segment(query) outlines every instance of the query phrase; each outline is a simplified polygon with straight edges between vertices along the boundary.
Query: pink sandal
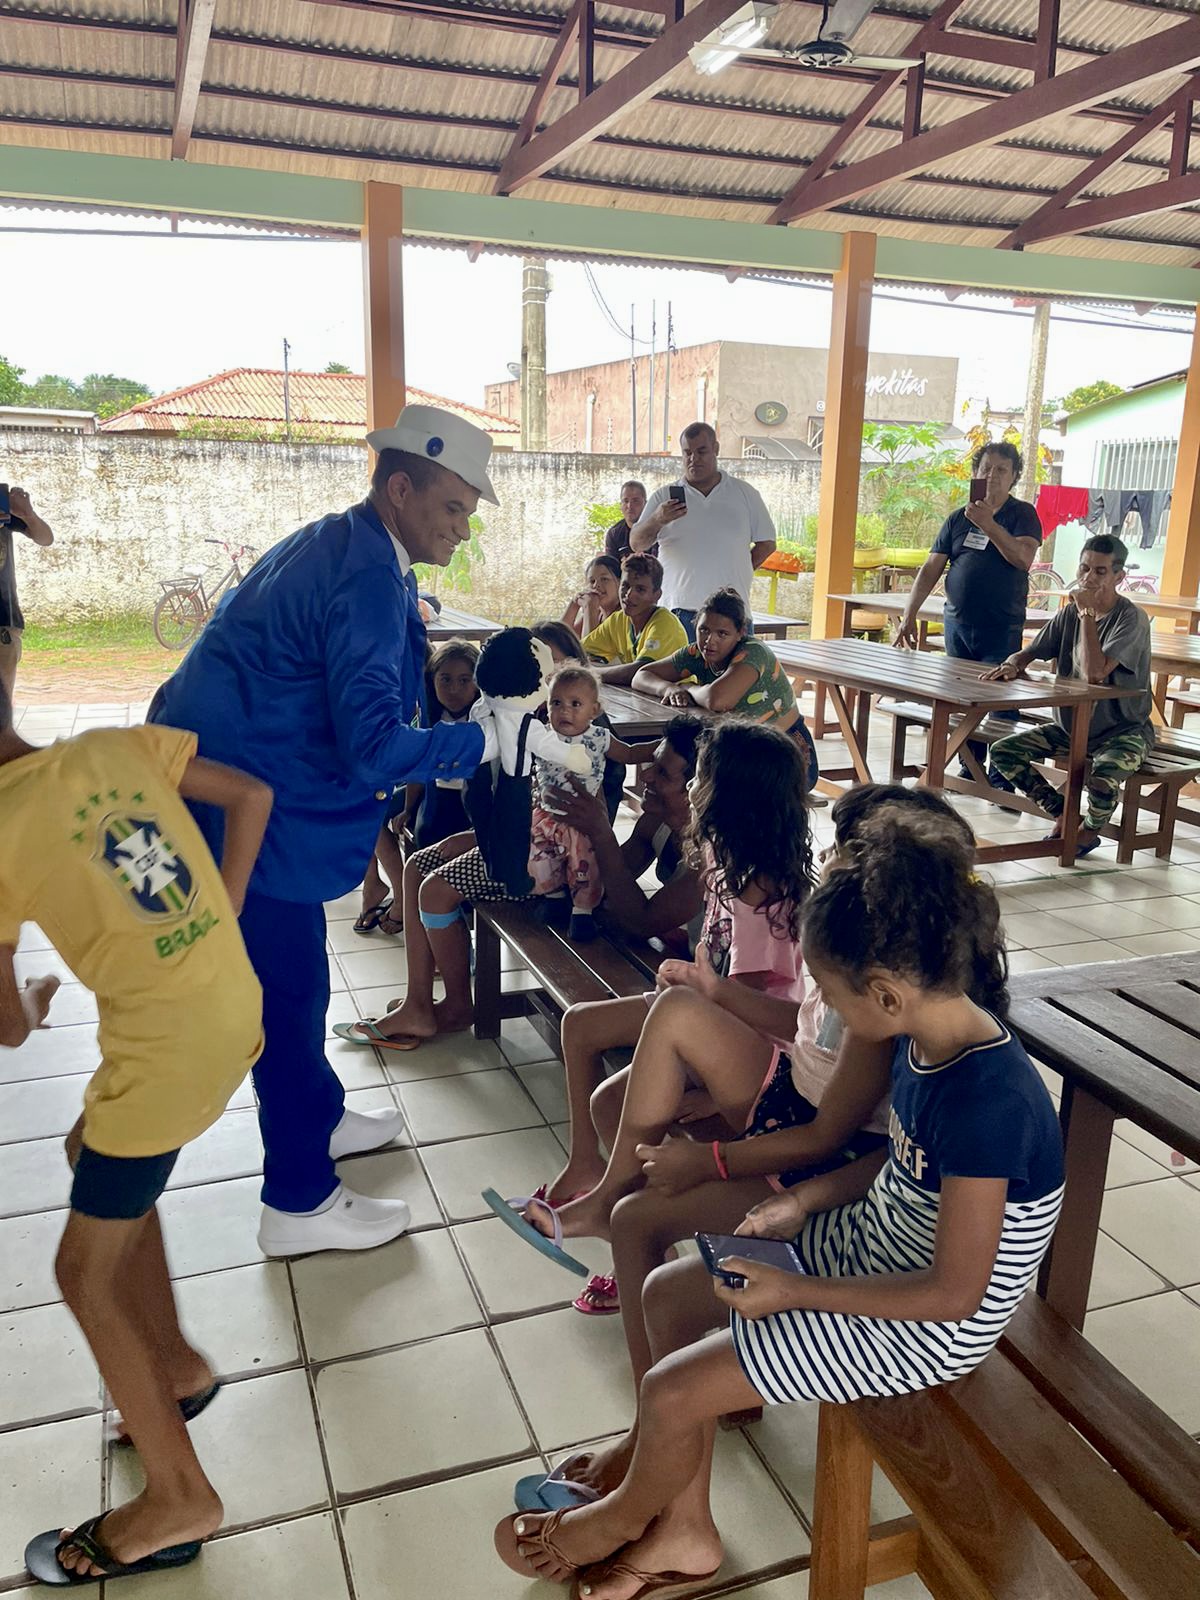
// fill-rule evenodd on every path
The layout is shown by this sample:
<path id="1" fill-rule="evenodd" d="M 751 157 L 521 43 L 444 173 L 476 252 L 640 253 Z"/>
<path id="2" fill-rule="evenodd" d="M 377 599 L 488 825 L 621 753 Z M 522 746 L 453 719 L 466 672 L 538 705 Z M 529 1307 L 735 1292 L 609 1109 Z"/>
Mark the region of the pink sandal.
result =
<path id="1" fill-rule="evenodd" d="M 609 1275 L 593 1275 L 579 1296 L 572 1302 L 573 1308 L 585 1315 L 600 1316 L 619 1314 L 620 1306 L 616 1277 Z"/>

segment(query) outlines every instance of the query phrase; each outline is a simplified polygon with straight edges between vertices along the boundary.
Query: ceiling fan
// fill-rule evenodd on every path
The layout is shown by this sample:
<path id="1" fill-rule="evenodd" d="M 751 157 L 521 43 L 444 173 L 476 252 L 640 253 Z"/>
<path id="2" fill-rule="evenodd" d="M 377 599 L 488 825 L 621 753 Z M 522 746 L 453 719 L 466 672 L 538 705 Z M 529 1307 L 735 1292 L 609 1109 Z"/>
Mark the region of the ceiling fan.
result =
<path id="1" fill-rule="evenodd" d="M 832 0 L 825 0 L 822 20 L 815 39 L 802 45 L 785 47 L 778 53 L 787 59 L 814 70 L 853 67 L 883 71 L 897 71 L 920 65 L 921 58 L 889 58 L 857 54 L 848 42 L 864 23 L 876 0 Z"/>

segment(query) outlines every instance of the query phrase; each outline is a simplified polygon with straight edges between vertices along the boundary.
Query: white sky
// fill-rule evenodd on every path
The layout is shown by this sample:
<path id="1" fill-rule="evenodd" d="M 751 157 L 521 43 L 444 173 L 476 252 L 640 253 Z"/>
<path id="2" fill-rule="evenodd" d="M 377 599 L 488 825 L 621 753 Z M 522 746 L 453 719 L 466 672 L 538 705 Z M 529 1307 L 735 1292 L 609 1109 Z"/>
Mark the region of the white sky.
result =
<path id="1" fill-rule="evenodd" d="M 10 288 L 0 326 L 0 354 L 26 369 L 29 378 L 51 371 L 80 380 L 87 372 L 113 372 L 143 381 L 157 393 L 182 387 L 231 366 L 279 367 L 284 336 L 295 368 L 317 371 L 334 359 L 362 371 L 361 256 L 355 243 L 221 237 L 94 237 L 8 232 L 21 221 L 61 229 L 83 219 L 14 211 L 0 214 L 0 279 Z M 485 382 L 502 380 L 520 353 L 520 263 L 514 258 L 482 258 L 472 266 L 460 252 L 409 247 L 405 267 L 407 367 L 411 384 L 472 403 L 481 404 Z M 824 291 L 774 283 L 727 282 L 721 274 L 600 266 L 594 270 L 602 294 L 624 327 L 636 301 L 638 334 L 648 339 L 651 300 L 658 301 L 659 348 L 664 335 L 666 301 L 673 300 L 676 347 L 718 338 L 820 346 L 828 337 L 830 295 Z M 876 296 L 872 326 L 873 347 L 909 354 L 958 355 L 960 362 L 959 400 L 989 398 L 997 407 L 1024 403 L 1030 313 L 988 312 L 929 295 L 900 302 Z M 1047 379 L 1049 396 L 1101 377 L 1129 385 L 1188 365 L 1190 328 L 1160 333 L 1129 311 L 1112 312 L 1122 327 L 1097 327 L 1092 313 L 1063 309 L 1052 324 Z M 548 320 L 549 367 L 554 370 L 625 356 L 629 341 L 609 325 L 577 264 L 553 263 Z M 1091 319 L 1091 326 L 1060 320 L 1063 316 Z"/>

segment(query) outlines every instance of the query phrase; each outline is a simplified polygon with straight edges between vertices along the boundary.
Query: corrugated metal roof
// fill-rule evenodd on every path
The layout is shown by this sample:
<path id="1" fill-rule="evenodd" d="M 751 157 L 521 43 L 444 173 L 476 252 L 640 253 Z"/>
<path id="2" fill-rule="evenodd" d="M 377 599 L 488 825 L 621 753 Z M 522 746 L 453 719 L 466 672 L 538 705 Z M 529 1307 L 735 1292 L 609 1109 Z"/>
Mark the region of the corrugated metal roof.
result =
<path id="1" fill-rule="evenodd" d="M 199 419 L 284 425 L 289 409 L 291 422 L 298 426 L 315 426 L 338 437 L 360 439 L 365 435 L 367 410 L 366 379 L 360 374 L 290 372 L 287 376 L 287 409 L 285 405 L 285 375 L 282 370 L 244 369 L 228 370 L 181 389 L 145 401 L 101 423 L 104 431 L 173 431 Z M 411 387 L 407 391 L 409 402 L 438 406 L 495 434 L 519 436 L 520 424 L 477 407 Z"/>
<path id="2" fill-rule="evenodd" d="M 490 192 L 550 48 L 567 0 L 395 0 L 395 8 L 288 0 L 218 0 L 190 160 Z M 789 61 L 743 58 L 715 78 L 701 78 L 685 61 L 664 81 L 656 97 L 621 116 L 602 137 L 575 150 L 521 193 L 538 198 L 744 220 L 763 220 L 869 91 L 875 74 L 817 74 Z M 0 141 L 157 156 L 166 154 L 173 103 L 176 0 L 28 0 L 19 18 L 0 12 Z M 803 225 L 841 230 L 849 217 L 869 217 L 881 231 L 953 242 L 993 243 L 1124 132 L 1130 120 L 1187 80 L 1168 74 L 1089 112 L 1048 117 L 999 145 L 963 151 L 908 179 L 878 188 L 823 217 L 805 216 Z M 1200 0 L 1172 0 L 1169 9 L 1117 0 L 1062 0 L 1060 73 L 1099 53 L 1134 46 L 1200 12 Z M 1185 208 L 1161 217 L 1129 218 L 1090 237 L 1048 241 L 1049 251 L 1179 263 L 1200 256 L 1200 211 Z M 929 57 L 922 125 L 942 126 L 1031 81 L 1029 72 L 933 52 Z M 599 4 L 595 69 L 600 82 L 619 72 L 664 25 L 652 10 Z M 1037 31 L 1038 0 L 967 0 L 952 26 L 957 33 L 1030 41 Z M 903 54 L 936 0 L 883 0 L 853 40 L 863 53 Z M 1088 187 L 1087 197 L 1117 194 L 1165 177 L 1172 146 L 1169 126 L 1154 133 Z M 901 84 L 841 152 L 838 164 L 870 160 L 896 143 L 905 102 Z M 798 47 L 816 34 L 822 11 L 813 0 L 795 0 L 777 11 L 768 37 L 771 47 Z M 561 82 L 549 95 L 544 118 L 550 122 L 575 103 L 576 54 L 568 51 Z"/>

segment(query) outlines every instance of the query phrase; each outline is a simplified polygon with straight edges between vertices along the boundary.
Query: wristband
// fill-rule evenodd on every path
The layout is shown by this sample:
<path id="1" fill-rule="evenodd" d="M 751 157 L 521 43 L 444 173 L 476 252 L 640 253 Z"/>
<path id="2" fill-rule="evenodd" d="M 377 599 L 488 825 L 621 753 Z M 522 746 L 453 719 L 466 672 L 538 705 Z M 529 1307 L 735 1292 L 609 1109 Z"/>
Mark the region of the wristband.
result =
<path id="1" fill-rule="evenodd" d="M 730 1175 L 726 1162 L 722 1154 L 720 1140 L 714 1140 L 711 1147 L 714 1160 L 721 1181 L 729 1181 Z"/>

